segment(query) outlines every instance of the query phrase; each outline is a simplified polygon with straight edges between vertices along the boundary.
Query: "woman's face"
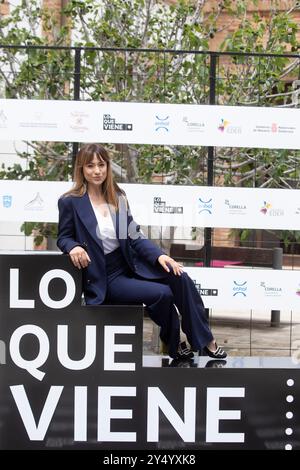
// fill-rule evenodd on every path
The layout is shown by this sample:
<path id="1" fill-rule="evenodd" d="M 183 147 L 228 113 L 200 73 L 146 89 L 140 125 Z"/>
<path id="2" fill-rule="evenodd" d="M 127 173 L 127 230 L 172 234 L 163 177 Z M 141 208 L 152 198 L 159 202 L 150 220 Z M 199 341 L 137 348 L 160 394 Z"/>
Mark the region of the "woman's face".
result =
<path id="1" fill-rule="evenodd" d="M 107 164 L 104 160 L 100 160 L 95 154 L 93 158 L 90 162 L 83 165 L 83 174 L 88 186 L 92 186 L 97 187 L 101 186 L 106 179 L 107 175 Z"/>

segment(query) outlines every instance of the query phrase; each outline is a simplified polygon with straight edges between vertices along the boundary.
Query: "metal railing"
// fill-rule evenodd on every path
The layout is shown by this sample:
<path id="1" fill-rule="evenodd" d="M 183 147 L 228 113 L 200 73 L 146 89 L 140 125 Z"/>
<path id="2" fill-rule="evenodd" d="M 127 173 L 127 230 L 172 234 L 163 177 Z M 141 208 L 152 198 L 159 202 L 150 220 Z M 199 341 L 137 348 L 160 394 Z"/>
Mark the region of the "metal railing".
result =
<path id="1" fill-rule="evenodd" d="M 5 87 L 4 97 L 11 98 L 128 101 L 198 104 L 207 104 L 298 107 L 300 92 L 300 54 L 278 54 L 204 51 L 118 48 L 15 45 L 0 45 L 0 77 Z M 156 167 L 153 162 L 168 160 L 172 171 L 172 158 L 181 156 L 188 166 L 190 155 L 197 161 L 197 168 L 194 172 L 196 184 L 211 185 L 243 185 L 255 187 L 265 184 L 274 172 L 271 159 L 288 161 L 282 172 L 288 172 L 287 187 L 300 188 L 300 151 L 281 152 L 275 149 L 271 154 L 260 149 L 254 152 L 250 149 L 244 163 L 233 149 L 219 149 L 215 147 L 168 149 L 162 146 L 158 149 L 161 155 L 157 156 L 157 148 L 150 146 L 133 146 L 129 150 L 139 154 L 145 167 L 149 164 L 153 172 Z M 204 265 L 210 267 L 214 235 L 211 228 L 204 228 L 204 244 L 205 248 Z M 124 146 L 115 146 L 118 164 L 121 169 L 121 181 L 125 173 L 130 180 L 130 174 L 125 172 L 128 149 Z M 66 143 L 65 149 L 59 149 L 71 163 L 78 150 L 78 142 Z M 175 183 L 191 184 L 183 168 L 182 175 L 178 170 Z M 264 79 L 272 68 L 277 74 L 266 83 Z M 273 323 L 278 325 L 280 312 L 274 311 L 272 315 Z M 262 164 L 269 172 L 270 176 L 259 172 Z M 139 182 L 149 174 L 143 168 Z M 258 243 L 254 236 L 249 241 L 249 246 Z M 263 246 L 274 246 L 273 241 L 264 241 Z M 240 169 L 243 164 L 249 166 L 243 174 Z M 168 174 L 163 164 L 161 174 Z M 281 74 L 281 70 L 291 70 Z"/>

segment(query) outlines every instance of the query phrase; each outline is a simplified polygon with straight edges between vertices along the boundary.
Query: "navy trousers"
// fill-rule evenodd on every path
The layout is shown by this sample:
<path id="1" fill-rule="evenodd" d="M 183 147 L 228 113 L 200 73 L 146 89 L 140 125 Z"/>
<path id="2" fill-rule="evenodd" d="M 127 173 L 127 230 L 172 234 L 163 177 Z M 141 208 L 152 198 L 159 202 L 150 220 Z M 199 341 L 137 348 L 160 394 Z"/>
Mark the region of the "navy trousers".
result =
<path id="1" fill-rule="evenodd" d="M 121 250 L 118 249 L 106 256 L 107 284 L 107 294 L 105 302 L 113 304 L 145 304 L 150 317 L 160 328 L 160 338 L 168 347 L 170 357 L 175 357 L 180 340 L 180 323 L 177 308 L 181 316 L 181 323 L 182 331 L 186 334 L 188 341 L 194 350 L 199 350 L 208 344 L 213 338 L 206 316 L 202 300 L 193 282 L 185 272 L 178 277 L 171 272 L 166 277 L 156 280 L 149 280 L 139 277 L 131 271 L 122 255 Z"/>

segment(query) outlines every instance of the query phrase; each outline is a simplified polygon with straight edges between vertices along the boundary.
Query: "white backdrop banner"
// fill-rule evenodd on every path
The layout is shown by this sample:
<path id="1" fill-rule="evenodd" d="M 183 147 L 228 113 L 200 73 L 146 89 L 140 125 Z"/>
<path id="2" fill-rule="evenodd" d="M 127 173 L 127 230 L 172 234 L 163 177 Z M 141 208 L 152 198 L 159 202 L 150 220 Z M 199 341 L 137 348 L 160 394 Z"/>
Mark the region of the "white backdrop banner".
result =
<path id="1" fill-rule="evenodd" d="M 291 109 L 264 107 L 246 107 L 238 106 L 169 104 L 77 101 L 57 100 L 18 100 L 0 99 L 0 140 L 54 141 L 73 142 L 101 142 L 147 144 L 208 146 L 300 149 L 300 109 Z"/>
<path id="2" fill-rule="evenodd" d="M 197 289 L 201 293 L 205 307 L 226 310 L 261 309 L 290 310 L 294 313 L 300 314 L 300 276 L 299 271 L 287 270 L 280 270 L 233 268 L 210 268 L 186 267 L 184 269 L 194 281 Z M 297 321 L 297 317 L 293 319 Z"/>
<path id="3" fill-rule="evenodd" d="M 120 186 L 126 191 L 132 212 L 137 222 L 143 225 L 171 226 L 186 227 L 211 227 L 300 230 L 300 190 L 245 188 L 189 186 L 155 185 L 137 184 L 121 184 Z M 4 180 L 0 182 L 0 221 L 26 221 L 57 222 L 58 218 L 57 203 L 58 198 L 72 186 L 72 182 L 21 181 Z"/>

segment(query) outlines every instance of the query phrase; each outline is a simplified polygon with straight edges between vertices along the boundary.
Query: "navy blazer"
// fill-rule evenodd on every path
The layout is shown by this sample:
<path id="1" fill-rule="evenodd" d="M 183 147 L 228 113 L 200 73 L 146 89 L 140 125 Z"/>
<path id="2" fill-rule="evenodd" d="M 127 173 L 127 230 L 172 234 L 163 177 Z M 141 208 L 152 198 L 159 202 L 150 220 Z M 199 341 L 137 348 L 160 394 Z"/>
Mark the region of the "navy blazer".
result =
<path id="1" fill-rule="evenodd" d="M 97 234 L 97 220 L 87 192 L 82 196 L 63 196 L 58 200 L 59 220 L 57 245 L 64 253 L 68 253 L 76 246 L 81 246 L 88 252 L 91 262 L 88 267 L 83 269 L 83 288 L 86 304 L 93 305 L 98 305 L 104 302 L 106 294 L 106 270 L 104 252 L 101 238 Z M 119 209 L 111 213 L 122 253 L 128 265 L 134 273 L 146 279 L 155 279 L 164 278 L 167 274 L 157 261 L 158 257 L 164 253 L 140 232 L 140 226 L 135 223 L 132 216 L 125 195 L 119 195 Z"/>

